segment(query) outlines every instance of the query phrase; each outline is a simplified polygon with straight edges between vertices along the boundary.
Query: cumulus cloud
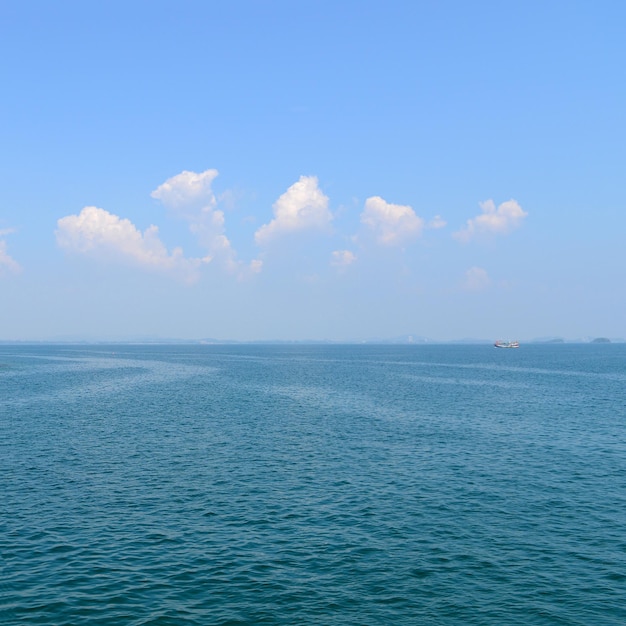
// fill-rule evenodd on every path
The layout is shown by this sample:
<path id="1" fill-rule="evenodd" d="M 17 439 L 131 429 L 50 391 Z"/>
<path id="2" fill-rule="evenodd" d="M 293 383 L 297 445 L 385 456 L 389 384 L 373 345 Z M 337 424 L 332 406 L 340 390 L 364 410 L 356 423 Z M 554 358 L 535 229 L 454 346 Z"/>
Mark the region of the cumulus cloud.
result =
<path id="1" fill-rule="evenodd" d="M 507 234 L 519 227 L 524 219 L 528 215 L 516 201 L 512 199 L 501 204 L 496 208 L 494 201 L 490 199 L 479 204 L 483 213 L 474 218 L 467 220 L 466 227 L 454 233 L 453 236 L 460 241 L 466 242 L 479 235 L 484 234 L 502 235 Z"/>
<path id="2" fill-rule="evenodd" d="M 483 291 L 491 285 L 491 280 L 486 270 L 475 266 L 468 269 L 465 273 L 464 279 L 462 283 L 462 288 L 467 291 L 476 292 Z"/>
<path id="3" fill-rule="evenodd" d="M 337 267 L 341 268 L 346 267 L 350 265 L 356 261 L 356 255 L 352 252 L 348 250 L 339 250 L 331 252 L 331 265 Z"/>
<path id="4" fill-rule="evenodd" d="M 210 212 L 216 205 L 216 199 L 212 187 L 212 182 L 218 175 L 218 171 L 213 168 L 200 173 L 189 171 L 184 171 L 177 175 L 170 178 L 151 193 L 151 197 L 160 201 L 168 208 L 177 211 L 181 211 L 186 214 L 193 213 L 197 211 Z"/>
<path id="5" fill-rule="evenodd" d="M 124 219 L 101 208 L 91 206 L 83 208 L 79 215 L 68 215 L 58 220 L 56 235 L 58 245 L 68 251 L 108 259 L 112 259 L 157 271 L 162 271 L 177 274 L 187 281 L 196 280 L 198 267 L 209 259 L 186 259 L 181 248 L 175 248 L 170 255 L 158 235 L 158 228 L 152 225 L 142 233 L 130 220 Z"/>
<path id="6" fill-rule="evenodd" d="M 217 260 L 229 271 L 236 271 L 239 265 L 236 259 L 236 253 L 232 246 L 231 242 L 225 234 L 225 220 L 224 213 L 219 210 L 213 210 L 196 216 L 188 221 L 190 230 L 197 238 L 200 245 L 206 249 L 208 256 L 211 260 Z"/>
<path id="7" fill-rule="evenodd" d="M 361 215 L 361 222 L 373 232 L 379 244 L 387 246 L 400 245 L 414 238 L 419 237 L 424 227 L 424 220 L 418 216 L 410 206 L 391 204 L 380 197 L 376 196 L 366 199 L 364 210 Z"/>
<path id="8" fill-rule="evenodd" d="M 258 245 L 266 245 L 274 238 L 284 234 L 309 230 L 326 230 L 332 220 L 332 215 L 328 208 L 329 198 L 319 189 L 317 176 L 301 176 L 297 182 L 290 186 L 286 192 L 280 196 L 273 206 L 274 212 L 274 219 L 259 228 L 255 234 L 255 239 Z"/>
<path id="9" fill-rule="evenodd" d="M 223 211 L 217 209 L 217 200 L 211 186 L 218 174 L 217 169 L 210 169 L 203 172 L 184 171 L 166 181 L 151 193 L 151 197 L 160 201 L 169 209 L 189 223 L 189 229 L 196 237 L 199 243 L 207 252 L 206 260 L 210 261 L 214 260 L 231 273 L 237 273 L 240 278 L 250 274 L 261 272 L 262 262 L 255 260 L 247 266 L 237 259 L 237 254 L 225 233 L 225 216 Z"/>

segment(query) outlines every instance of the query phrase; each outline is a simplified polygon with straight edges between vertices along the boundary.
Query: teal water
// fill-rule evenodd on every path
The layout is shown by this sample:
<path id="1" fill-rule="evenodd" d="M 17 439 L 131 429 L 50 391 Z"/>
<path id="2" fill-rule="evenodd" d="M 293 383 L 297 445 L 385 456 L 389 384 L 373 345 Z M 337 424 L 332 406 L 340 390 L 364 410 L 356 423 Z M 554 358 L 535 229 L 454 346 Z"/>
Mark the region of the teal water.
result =
<path id="1" fill-rule="evenodd" d="M 0 346 L 0 624 L 88 625 L 251 624 L 396 625 L 626 625 L 626 345 L 533 345 L 514 350 L 496 350 L 488 346 Z"/>

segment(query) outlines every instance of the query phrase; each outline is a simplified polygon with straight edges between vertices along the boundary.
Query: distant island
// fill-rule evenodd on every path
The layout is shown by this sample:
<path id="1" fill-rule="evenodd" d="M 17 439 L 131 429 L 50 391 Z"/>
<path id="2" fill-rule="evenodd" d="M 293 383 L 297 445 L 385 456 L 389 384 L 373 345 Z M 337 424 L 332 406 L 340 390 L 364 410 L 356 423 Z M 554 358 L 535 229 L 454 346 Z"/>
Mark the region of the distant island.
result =
<path id="1" fill-rule="evenodd" d="M 611 343 L 611 340 L 608 338 L 604 337 L 600 337 L 592 340 L 591 343 Z"/>

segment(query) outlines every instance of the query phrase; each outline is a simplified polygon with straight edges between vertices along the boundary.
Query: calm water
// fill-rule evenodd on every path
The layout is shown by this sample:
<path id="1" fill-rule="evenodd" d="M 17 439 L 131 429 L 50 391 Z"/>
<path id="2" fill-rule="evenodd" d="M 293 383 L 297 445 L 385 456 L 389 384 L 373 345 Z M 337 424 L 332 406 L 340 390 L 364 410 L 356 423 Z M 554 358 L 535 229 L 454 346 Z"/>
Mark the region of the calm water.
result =
<path id="1" fill-rule="evenodd" d="M 489 346 L 240 346 L 0 347 L 0 623 L 57 625 L 128 624 L 515 625 L 545 624 L 626 625 L 626 345 L 599 345 L 523 346 L 518 350 L 496 350 Z"/>

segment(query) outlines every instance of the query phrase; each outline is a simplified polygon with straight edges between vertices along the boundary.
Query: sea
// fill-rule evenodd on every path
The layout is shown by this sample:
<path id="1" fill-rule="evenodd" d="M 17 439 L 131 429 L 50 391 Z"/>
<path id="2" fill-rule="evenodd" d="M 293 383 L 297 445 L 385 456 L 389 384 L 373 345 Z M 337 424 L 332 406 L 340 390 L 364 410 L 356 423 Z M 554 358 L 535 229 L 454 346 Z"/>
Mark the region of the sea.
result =
<path id="1" fill-rule="evenodd" d="M 626 344 L 524 344 L 517 350 L 499 350 L 487 345 L 99 345 L 0 345 L 0 624 L 55 625 L 438 625 L 626 625 Z"/>

